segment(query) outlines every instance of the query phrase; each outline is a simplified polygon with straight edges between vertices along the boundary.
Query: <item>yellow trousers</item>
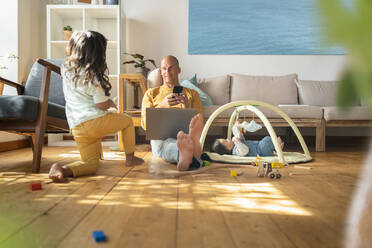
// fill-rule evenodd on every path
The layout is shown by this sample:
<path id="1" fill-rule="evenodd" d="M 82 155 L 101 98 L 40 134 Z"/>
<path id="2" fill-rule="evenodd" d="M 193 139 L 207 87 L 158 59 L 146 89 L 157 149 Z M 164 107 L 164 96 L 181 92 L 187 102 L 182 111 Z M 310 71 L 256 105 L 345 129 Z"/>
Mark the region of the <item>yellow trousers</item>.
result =
<path id="1" fill-rule="evenodd" d="M 126 154 L 134 153 L 135 147 L 135 133 L 132 118 L 128 115 L 116 113 L 109 113 L 101 117 L 84 122 L 72 129 L 72 133 L 79 149 L 81 157 L 81 161 L 75 162 L 65 165 L 72 170 L 74 177 L 93 174 L 97 171 L 100 159 L 101 143 L 102 136 L 115 133 L 121 130 L 123 132 L 122 139 L 124 146 L 124 150 Z"/>

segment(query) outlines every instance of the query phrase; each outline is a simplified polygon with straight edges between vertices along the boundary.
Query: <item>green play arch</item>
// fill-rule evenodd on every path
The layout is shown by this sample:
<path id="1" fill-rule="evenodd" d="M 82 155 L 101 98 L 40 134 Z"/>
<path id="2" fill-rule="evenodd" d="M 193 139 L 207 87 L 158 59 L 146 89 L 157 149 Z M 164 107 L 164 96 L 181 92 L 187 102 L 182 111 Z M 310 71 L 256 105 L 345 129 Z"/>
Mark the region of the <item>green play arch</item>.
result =
<path id="1" fill-rule="evenodd" d="M 282 111 L 282 110 L 275 106 L 264 102 L 252 100 L 246 100 L 244 101 L 237 101 L 225 104 L 214 111 L 207 121 L 202 132 L 200 139 L 201 148 L 203 149 L 206 136 L 209 129 L 215 118 L 222 112 L 230 108 L 236 108 L 230 118 L 228 129 L 227 137 L 231 138 L 232 127 L 237 114 L 244 110 L 248 110 L 254 112 L 261 120 L 267 129 L 272 140 L 277 154 L 277 156 L 262 157 L 266 162 L 274 162 L 278 161 L 284 164 L 292 163 L 305 162 L 312 160 L 312 159 L 307 146 L 300 132 L 297 127 L 288 115 Z M 303 154 L 296 152 L 283 152 L 277 139 L 277 136 L 271 124 L 265 115 L 257 108 L 254 106 L 261 106 L 272 110 L 279 114 L 290 125 L 297 137 L 304 153 Z M 257 157 L 241 157 L 233 155 L 221 155 L 214 153 L 207 153 L 207 154 L 212 160 L 221 162 L 242 163 L 254 161 Z"/>

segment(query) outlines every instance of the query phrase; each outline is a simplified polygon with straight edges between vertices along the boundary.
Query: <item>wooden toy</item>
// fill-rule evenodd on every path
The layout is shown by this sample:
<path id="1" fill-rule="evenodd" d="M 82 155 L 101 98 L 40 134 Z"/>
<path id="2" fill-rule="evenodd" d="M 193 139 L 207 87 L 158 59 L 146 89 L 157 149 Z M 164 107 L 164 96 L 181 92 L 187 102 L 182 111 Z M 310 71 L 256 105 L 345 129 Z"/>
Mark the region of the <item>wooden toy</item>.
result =
<path id="1" fill-rule="evenodd" d="M 258 167 L 257 170 L 257 176 L 260 177 L 264 177 L 265 175 L 265 171 L 264 164 L 261 157 L 256 157 L 256 166 Z"/>
<path id="2" fill-rule="evenodd" d="M 281 173 L 280 173 L 279 169 L 283 167 L 283 164 L 280 162 L 273 162 L 272 164 L 271 162 L 270 169 L 270 173 L 269 171 L 268 176 L 272 179 L 276 178 L 278 179 L 282 177 Z"/>
<path id="3" fill-rule="evenodd" d="M 276 168 L 281 169 L 283 167 L 283 163 L 279 162 L 274 162 L 271 164 L 272 168 Z"/>
<path id="4" fill-rule="evenodd" d="M 29 184 L 29 188 L 31 191 L 40 190 L 42 189 L 42 186 L 40 182 L 36 182 L 38 183 L 33 183 Z"/>
<path id="5" fill-rule="evenodd" d="M 238 174 L 236 170 L 230 170 L 230 175 L 231 177 L 235 177 L 239 175 Z"/>
<path id="6" fill-rule="evenodd" d="M 99 231 L 93 231 L 92 234 L 93 238 L 95 242 L 102 242 L 106 241 L 106 237 L 103 231 L 101 230 L 97 230 Z"/>

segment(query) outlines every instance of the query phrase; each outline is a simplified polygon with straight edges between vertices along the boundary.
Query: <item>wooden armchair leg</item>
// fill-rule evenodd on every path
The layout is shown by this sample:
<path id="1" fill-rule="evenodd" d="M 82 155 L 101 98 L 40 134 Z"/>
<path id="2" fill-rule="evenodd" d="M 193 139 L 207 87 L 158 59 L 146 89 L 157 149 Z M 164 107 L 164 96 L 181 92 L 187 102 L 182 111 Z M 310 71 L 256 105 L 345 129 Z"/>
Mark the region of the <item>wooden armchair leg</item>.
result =
<path id="1" fill-rule="evenodd" d="M 31 136 L 29 136 L 30 146 L 31 144 L 32 151 L 34 151 L 34 149 L 36 142 L 35 138 L 35 134 L 31 134 Z"/>
<path id="2" fill-rule="evenodd" d="M 45 129 L 41 127 L 37 127 L 35 131 L 35 140 L 33 152 L 33 172 L 35 173 L 39 173 L 40 171 L 41 157 L 42 153 L 42 149 L 44 141 L 44 135 Z"/>

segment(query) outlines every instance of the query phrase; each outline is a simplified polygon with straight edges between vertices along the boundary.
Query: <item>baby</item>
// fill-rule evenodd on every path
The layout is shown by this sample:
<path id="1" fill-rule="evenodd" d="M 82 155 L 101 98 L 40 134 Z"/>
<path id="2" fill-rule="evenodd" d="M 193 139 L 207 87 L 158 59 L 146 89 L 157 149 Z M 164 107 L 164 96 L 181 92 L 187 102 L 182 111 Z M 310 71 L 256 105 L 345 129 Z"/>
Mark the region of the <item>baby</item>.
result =
<path id="1" fill-rule="evenodd" d="M 240 135 L 240 137 L 233 137 L 233 139 L 216 139 L 213 144 L 211 148 L 212 151 L 217 153 L 221 155 L 226 154 L 230 154 L 240 156 L 272 156 L 275 150 L 274 145 L 270 136 L 266 136 L 259 141 L 245 140 L 243 135 Z M 283 150 L 284 143 L 279 136 L 278 141 Z"/>

